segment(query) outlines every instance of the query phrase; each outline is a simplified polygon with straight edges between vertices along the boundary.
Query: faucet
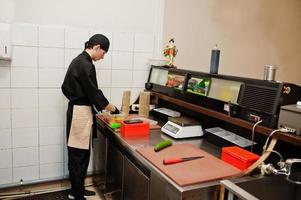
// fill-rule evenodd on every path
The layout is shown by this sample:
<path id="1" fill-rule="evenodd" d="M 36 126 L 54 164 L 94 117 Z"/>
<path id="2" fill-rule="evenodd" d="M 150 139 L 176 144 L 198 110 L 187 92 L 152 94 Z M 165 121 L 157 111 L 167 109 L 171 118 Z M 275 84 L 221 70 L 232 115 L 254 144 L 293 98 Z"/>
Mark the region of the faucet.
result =
<path id="1" fill-rule="evenodd" d="M 293 169 L 292 166 L 296 163 L 301 165 L 301 159 L 291 158 L 292 159 L 287 159 L 286 162 L 288 169 L 288 177 L 287 175 L 288 180 L 290 180 L 299 184 L 301 184 L 301 181 L 300 172 L 293 172 L 297 169 Z"/>
<path id="2" fill-rule="evenodd" d="M 278 164 L 280 168 L 278 169 L 275 168 L 271 163 L 267 164 L 262 163 L 264 164 L 261 165 L 261 170 L 263 174 L 267 174 L 268 175 L 273 174 L 278 175 L 283 174 L 281 175 L 286 175 L 288 180 L 296 183 L 301 184 L 301 181 L 297 180 L 293 180 L 292 176 L 291 176 L 293 169 L 292 171 L 292 166 L 296 163 L 300 163 L 301 165 L 301 159 L 293 158 L 288 158 L 290 159 L 286 159 L 284 163 L 283 161 L 278 162 Z"/>

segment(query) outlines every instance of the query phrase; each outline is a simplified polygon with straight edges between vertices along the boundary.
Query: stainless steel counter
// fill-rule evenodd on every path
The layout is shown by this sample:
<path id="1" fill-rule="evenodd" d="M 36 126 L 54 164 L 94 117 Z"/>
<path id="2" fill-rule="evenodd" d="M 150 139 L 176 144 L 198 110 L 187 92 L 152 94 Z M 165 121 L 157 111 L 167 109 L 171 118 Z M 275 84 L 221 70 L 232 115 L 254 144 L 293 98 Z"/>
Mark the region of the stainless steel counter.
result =
<path id="1" fill-rule="evenodd" d="M 107 124 L 100 120 L 98 120 L 98 128 L 101 133 L 106 137 L 120 145 L 127 153 L 127 154 L 136 159 L 143 165 L 151 171 L 152 176 L 158 178 L 161 183 L 165 186 L 169 186 L 174 190 L 180 195 L 182 200 L 186 196 L 192 195 L 198 198 L 210 193 L 208 199 L 217 199 L 218 192 L 219 188 L 219 181 L 212 181 L 204 183 L 191 185 L 183 187 L 181 187 L 175 183 L 168 177 L 160 171 L 154 166 L 140 155 L 136 151 L 137 148 L 153 146 L 159 142 L 165 139 L 172 140 L 174 144 L 181 143 L 188 143 L 192 144 L 197 147 L 206 151 L 216 157 L 220 158 L 220 149 L 214 145 L 213 145 L 202 138 L 176 140 L 162 133 L 159 129 L 151 130 L 149 136 L 145 137 L 124 137 L 118 133 L 120 132 L 114 130 L 110 128 Z M 212 193 L 214 193 L 215 197 L 212 197 Z M 195 199 L 193 198 L 187 198 L 190 199 Z"/>

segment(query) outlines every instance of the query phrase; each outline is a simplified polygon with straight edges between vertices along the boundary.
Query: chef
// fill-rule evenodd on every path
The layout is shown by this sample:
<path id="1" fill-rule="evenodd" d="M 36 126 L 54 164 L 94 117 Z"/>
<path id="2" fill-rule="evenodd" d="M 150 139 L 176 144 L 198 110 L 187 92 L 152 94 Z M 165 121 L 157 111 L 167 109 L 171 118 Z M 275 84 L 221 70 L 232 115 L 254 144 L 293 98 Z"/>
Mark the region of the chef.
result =
<path id="1" fill-rule="evenodd" d="M 96 122 L 94 114 L 98 111 L 106 110 L 115 114 L 119 112 L 117 108 L 109 102 L 102 92 L 98 87 L 95 68 L 93 61 L 97 61 L 103 59 L 110 46 L 110 43 L 107 37 L 101 34 L 94 34 L 85 44 L 85 50 L 75 58 L 74 58 L 69 67 L 65 76 L 65 78 L 61 88 L 64 95 L 68 98 L 69 102 L 67 112 L 67 137 L 68 159 L 69 178 L 71 183 L 71 189 L 68 198 L 71 199 L 81 200 L 88 196 L 92 196 L 96 193 L 84 189 L 84 182 L 89 162 L 91 141 L 91 132 L 96 133 Z"/>

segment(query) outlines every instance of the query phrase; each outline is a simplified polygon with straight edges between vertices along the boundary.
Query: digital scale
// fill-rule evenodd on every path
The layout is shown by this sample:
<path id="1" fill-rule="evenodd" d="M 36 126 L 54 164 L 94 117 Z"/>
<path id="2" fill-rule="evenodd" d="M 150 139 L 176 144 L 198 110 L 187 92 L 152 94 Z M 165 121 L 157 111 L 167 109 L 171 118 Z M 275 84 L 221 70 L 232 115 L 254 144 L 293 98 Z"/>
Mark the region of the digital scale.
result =
<path id="1" fill-rule="evenodd" d="M 169 119 L 168 117 L 168 121 L 161 129 L 161 131 L 170 136 L 174 138 L 180 139 L 184 138 L 197 137 L 203 136 L 203 132 L 202 127 L 199 122 L 187 117 L 170 117 Z"/>

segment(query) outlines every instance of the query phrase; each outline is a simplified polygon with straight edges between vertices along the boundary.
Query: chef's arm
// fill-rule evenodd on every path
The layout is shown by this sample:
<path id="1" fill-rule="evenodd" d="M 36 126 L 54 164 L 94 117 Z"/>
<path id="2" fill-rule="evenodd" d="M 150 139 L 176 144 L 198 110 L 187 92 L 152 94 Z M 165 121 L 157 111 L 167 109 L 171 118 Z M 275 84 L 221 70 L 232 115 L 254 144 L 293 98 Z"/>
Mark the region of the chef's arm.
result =
<path id="1" fill-rule="evenodd" d="M 102 111 L 104 109 L 112 113 L 113 114 L 119 114 L 119 110 L 112 104 L 110 104 L 106 97 L 105 97 L 103 93 L 92 80 L 96 78 L 92 72 L 87 70 L 83 70 L 82 76 L 80 78 L 81 82 L 85 92 L 87 95 L 90 101 L 95 106 L 98 111 Z"/>
<path id="2" fill-rule="evenodd" d="M 87 70 L 83 70 L 81 75 L 79 78 L 81 85 L 89 100 L 96 108 L 99 111 L 101 111 L 107 107 L 109 108 L 107 109 L 113 109 L 111 105 L 109 105 L 109 102 L 102 92 L 93 81 L 93 75 Z"/>

